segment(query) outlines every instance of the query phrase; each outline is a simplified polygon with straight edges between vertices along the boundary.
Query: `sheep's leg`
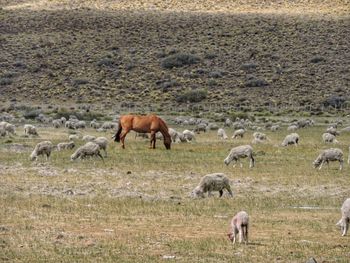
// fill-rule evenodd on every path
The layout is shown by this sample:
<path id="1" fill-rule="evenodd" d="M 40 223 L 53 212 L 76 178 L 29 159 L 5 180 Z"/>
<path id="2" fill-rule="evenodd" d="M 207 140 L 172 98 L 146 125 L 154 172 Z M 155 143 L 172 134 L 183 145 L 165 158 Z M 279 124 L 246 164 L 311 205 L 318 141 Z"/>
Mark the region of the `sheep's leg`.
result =
<path id="1" fill-rule="evenodd" d="M 230 196 L 233 197 L 233 195 L 232 191 L 230 187 L 228 187 L 226 188 L 229 193 Z"/>
<path id="2" fill-rule="evenodd" d="M 211 191 L 208 191 L 208 197 L 211 197 L 212 195 Z"/>
<path id="3" fill-rule="evenodd" d="M 246 225 L 245 228 L 245 244 L 249 243 L 248 242 L 248 225 Z"/>
<path id="4" fill-rule="evenodd" d="M 239 160 L 240 168 L 244 167 L 243 166 L 242 162 L 240 161 L 242 160 Z"/>
<path id="5" fill-rule="evenodd" d="M 345 236 L 347 234 L 349 223 L 350 222 L 346 221 L 344 227 L 343 226 L 343 231 L 342 236 Z"/>
<path id="6" fill-rule="evenodd" d="M 340 162 L 340 170 L 344 169 L 343 168 L 343 160 L 338 161 Z"/>
<path id="7" fill-rule="evenodd" d="M 250 156 L 250 168 L 253 168 L 255 164 L 255 160 L 254 160 L 253 156 Z"/>
<path id="8" fill-rule="evenodd" d="M 233 239 L 232 243 L 235 244 L 236 240 L 236 233 L 237 232 L 233 231 Z"/>
<path id="9" fill-rule="evenodd" d="M 223 190 L 219 190 L 220 196 L 221 198 L 223 194 Z"/>
<path id="10" fill-rule="evenodd" d="M 99 156 L 102 160 L 104 163 L 104 158 L 103 157 L 100 153 L 99 151 L 97 154 L 97 156 Z M 91 157 L 92 157 L 92 156 L 91 155 Z"/>
<path id="11" fill-rule="evenodd" d="M 242 227 L 239 227 L 239 243 L 242 243 L 243 237 L 243 231 Z"/>
<path id="12" fill-rule="evenodd" d="M 320 165 L 319 169 L 320 171 L 324 163 L 324 161 L 322 161 Z"/>

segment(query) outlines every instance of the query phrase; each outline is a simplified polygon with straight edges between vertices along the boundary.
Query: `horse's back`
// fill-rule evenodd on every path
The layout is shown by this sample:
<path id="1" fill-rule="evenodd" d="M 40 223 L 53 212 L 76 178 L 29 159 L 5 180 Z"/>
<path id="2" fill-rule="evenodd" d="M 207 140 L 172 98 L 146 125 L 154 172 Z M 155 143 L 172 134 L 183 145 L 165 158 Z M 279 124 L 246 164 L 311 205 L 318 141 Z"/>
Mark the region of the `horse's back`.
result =
<path id="1" fill-rule="evenodd" d="M 134 115 L 128 114 L 130 115 L 124 115 L 120 117 L 120 122 L 123 128 L 128 128 L 138 132 L 149 132 L 153 129 L 158 129 L 159 127 L 160 118 L 158 116 L 154 115 L 144 115 L 146 116 L 140 115 Z"/>

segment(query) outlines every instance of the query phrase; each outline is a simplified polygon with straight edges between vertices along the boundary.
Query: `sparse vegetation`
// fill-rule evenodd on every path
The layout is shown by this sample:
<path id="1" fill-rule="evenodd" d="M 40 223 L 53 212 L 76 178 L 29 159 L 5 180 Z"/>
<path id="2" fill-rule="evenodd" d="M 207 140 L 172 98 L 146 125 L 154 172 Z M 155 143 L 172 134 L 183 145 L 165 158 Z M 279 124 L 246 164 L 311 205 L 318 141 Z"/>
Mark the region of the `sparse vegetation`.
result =
<path id="1" fill-rule="evenodd" d="M 176 100 L 176 101 L 181 103 L 186 102 L 196 103 L 201 101 L 205 99 L 207 96 L 207 91 L 203 89 L 195 89 L 197 90 L 193 90 L 187 91 L 181 94 L 177 95 Z"/>
<path id="2" fill-rule="evenodd" d="M 165 58 L 161 63 L 161 67 L 165 68 L 166 69 L 170 69 L 180 67 L 182 67 L 186 65 L 191 65 L 199 63 L 200 59 L 198 56 L 190 54 L 182 53 L 176 53 L 178 54 L 171 55 Z"/>

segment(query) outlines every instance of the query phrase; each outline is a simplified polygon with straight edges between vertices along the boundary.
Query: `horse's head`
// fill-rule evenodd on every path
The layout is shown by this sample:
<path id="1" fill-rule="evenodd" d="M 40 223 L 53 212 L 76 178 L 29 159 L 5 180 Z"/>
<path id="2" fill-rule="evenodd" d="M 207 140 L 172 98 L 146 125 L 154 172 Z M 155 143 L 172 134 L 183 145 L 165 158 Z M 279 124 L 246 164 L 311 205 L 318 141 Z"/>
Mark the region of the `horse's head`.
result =
<path id="1" fill-rule="evenodd" d="M 170 137 L 168 138 L 164 138 L 164 144 L 167 150 L 170 150 L 171 148 L 171 138 Z"/>

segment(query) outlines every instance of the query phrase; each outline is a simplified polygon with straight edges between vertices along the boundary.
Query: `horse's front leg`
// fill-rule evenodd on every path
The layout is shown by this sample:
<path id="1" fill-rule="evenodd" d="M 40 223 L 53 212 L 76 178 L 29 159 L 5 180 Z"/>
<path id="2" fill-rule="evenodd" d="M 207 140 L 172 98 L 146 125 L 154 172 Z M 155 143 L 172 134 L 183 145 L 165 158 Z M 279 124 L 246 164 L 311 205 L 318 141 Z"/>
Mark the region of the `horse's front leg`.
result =
<path id="1" fill-rule="evenodd" d="M 122 148 L 125 149 L 125 138 L 127 134 L 130 130 L 126 130 L 122 132 L 120 136 L 120 140 L 122 144 Z"/>
<path id="2" fill-rule="evenodd" d="M 150 149 L 155 149 L 156 135 L 157 134 L 153 131 L 151 131 L 151 138 L 150 145 Z"/>

